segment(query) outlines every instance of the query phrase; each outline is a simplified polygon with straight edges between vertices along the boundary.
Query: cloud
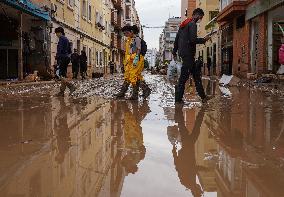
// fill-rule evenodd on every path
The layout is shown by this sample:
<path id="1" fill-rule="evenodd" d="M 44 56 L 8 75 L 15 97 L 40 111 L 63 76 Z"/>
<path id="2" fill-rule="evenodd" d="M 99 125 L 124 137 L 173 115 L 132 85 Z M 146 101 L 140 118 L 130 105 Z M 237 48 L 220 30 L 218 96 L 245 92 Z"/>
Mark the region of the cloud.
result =
<path id="1" fill-rule="evenodd" d="M 180 9 L 181 4 L 180 0 L 136 0 L 136 7 L 138 11 L 141 22 L 142 25 L 151 26 L 164 26 L 166 21 L 168 20 L 169 16 L 174 16 L 179 17 L 181 14 L 181 7 Z M 162 29 L 148 29 L 144 28 L 144 31 L 145 39 L 149 48 L 158 48 L 159 46 L 159 36 L 162 32 Z"/>

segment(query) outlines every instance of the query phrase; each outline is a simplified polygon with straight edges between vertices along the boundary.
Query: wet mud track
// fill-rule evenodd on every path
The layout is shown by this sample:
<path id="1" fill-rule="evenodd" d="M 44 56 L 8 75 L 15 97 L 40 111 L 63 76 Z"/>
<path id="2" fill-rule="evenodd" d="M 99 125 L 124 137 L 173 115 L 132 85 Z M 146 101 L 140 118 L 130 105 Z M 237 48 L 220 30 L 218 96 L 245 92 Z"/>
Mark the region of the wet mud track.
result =
<path id="1" fill-rule="evenodd" d="M 207 94 L 215 95 L 208 105 L 202 106 L 193 87 L 187 86 L 186 103 L 184 107 L 174 105 L 174 86 L 166 81 L 162 76 L 146 76 L 146 80 L 154 91 L 147 101 L 132 102 L 123 100 L 117 101 L 111 97 L 118 89 L 121 78 L 113 78 L 81 82 L 76 82 L 78 89 L 72 96 L 63 98 L 53 96 L 58 89 L 58 85 L 54 85 L 0 91 L 0 196 L 27 196 L 74 197 L 97 196 L 101 197 L 116 196 L 145 196 L 150 197 L 163 196 L 206 196 L 210 197 L 225 196 L 271 196 L 275 197 L 284 196 L 284 111 L 283 106 L 284 100 L 281 96 L 266 92 L 250 89 L 244 87 L 220 88 L 216 82 L 205 80 L 204 84 Z"/>

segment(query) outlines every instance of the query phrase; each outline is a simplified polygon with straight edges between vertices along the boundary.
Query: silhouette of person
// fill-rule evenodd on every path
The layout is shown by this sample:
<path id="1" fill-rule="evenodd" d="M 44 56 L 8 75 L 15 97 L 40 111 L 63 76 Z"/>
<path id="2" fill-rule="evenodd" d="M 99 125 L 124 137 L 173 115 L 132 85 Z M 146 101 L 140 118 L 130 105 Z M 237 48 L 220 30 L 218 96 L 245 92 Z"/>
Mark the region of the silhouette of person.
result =
<path id="1" fill-rule="evenodd" d="M 123 107 L 122 108 L 124 111 L 124 136 L 123 134 L 124 142 L 124 151 L 121 162 L 122 165 L 125 169 L 127 173 L 130 173 L 135 174 L 138 170 L 138 163 L 142 160 L 144 159 L 146 153 L 146 149 L 144 145 L 143 138 L 141 123 L 146 116 L 150 111 L 149 105 L 148 104 L 145 100 L 141 106 L 139 106 L 138 102 L 131 102 L 128 106 L 128 103 L 124 102 L 122 103 Z M 130 105 L 131 103 L 131 108 L 130 110 Z"/>
<path id="2" fill-rule="evenodd" d="M 173 145 L 172 154 L 173 154 L 174 162 L 181 184 L 185 186 L 186 188 L 190 189 L 194 197 L 202 196 L 203 192 L 200 185 L 196 181 L 196 177 L 198 169 L 196 162 L 195 155 L 195 144 L 199 136 L 200 132 L 200 128 L 203 121 L 204 113 L 204 108 L 201 108 L 196 118 L 193 129 L 191 135 L 185 125 L 184 114 L 183 116 L 182 105 L 176 105 L 175 110 L 175 120 L 178 125 L 178 129 L 181 139 L 181 149 L 177 151 L 175 145 Z"/>
<path id="3" fill-rule="evenodd" d="M 70 131 L 68 127 L 67 118 L 67 114 L 71 109 L 71 108 L 67 106 L 64 100 L 64 97 L 58 97 L 58 99 L 60 103 L 60 109 L 56 117 L 55 116 L 54 130 L 56 135 L 57 145 L 58 152 L 55 158 L 56 160 L 59 164 L 63 163 L 65 156 L 69 149 L 71 145 Z"/>

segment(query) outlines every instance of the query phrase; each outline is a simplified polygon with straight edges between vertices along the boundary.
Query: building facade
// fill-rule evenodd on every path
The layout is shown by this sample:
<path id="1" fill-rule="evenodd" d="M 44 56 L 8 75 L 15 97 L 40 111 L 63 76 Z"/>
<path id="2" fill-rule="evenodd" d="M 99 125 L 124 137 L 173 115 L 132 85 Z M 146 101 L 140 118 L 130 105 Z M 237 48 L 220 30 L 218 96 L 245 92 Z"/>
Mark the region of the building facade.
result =
<path id="1" fill-rule="evenodd" d="M 0 2 L 0 24 L 3 28 L 0 33 L 0 80 L 21 80 L 36 70 L 41 72 L 45 71 L 45 68 L 49 66 L 50 48 L 50 39 L 49 34 L 50 16 L 45 5 L 49 6 L 49 1 L 45 0 L 41 1 L 37 0 L 31 1 L 23 1 L 23 2 L 8 0 L 4 0 Z"/>
<path id="2" fill-rule="evenodd" d="M 155 67 L 155 65 L 157 57 L 157 53 L 158 53 L 156 49 L 152 49 L 148 50 L 145 56 L 145 58 L 148 62 L 149 63 L 149 67 L 150 69 Z"/>
<path id="3" fill-rule="evenodd" d="M 270 73 L 276 73 L 280 65 L 278 62 L 278 54 L 277 52 L 280 46 L 280 39 L 283 34 L 280 27 L 284 27 L 283 20 L 284 15 L 280 13 L 283 11 L 283 0 L 265 1 L 258 1 L 254 0 L 246 1 L 228 1 L 222 0 L 220 3 L 220 12 L 217 18 L 217 20 L 221 27 L 221 55 L 222 73 L 233 74 L 245 77 L 247 73 L 255 73 L 259 74 Z"/>
<path id="4" fill-rule="evenodd" d="M 196 56 L 198 57 L 202 57 L 204 64 L 203 70 L 203 74 L 211 75 L 213 74 L 217 74 L 219 69 L 218 68 L 218 52 L 217 54 L 219 37 L 218 34 L 218 26 L 216 22 L 216 17 L 218 13 L 219 1 L 217 0 L 208 0 L 204 1 L 198 0 L 196 2 L 196 8 L 198 7 L 204 10 L 205 14 L 200 24 L 198 24 L 198 37 L 204 37 L 209 34 L 212 34 L 212 39 L 207 42 L 203 45 L 197 45 L 197 52 Z M 210 65 L 210 69 L 205 69 L 209 67 Z M 211 62 L 210 64 L 208 63 Z"/>
<path id="5" fill-rule="evenodd" d="M 163 36 L 163 41 L 160 40 L 160 43 L 163 43 L 162 49 L 163 49 L 162 53 L 163 59 L 163 61 L 169 61 L 173 59 L 173 57 L 172 52 L 174 47 L 174 43 L 176 36 L 178 32 L 179 26 L 181 22 L 181 17 L 172 17 L 174 18 L 169 18 L 167 22 L 165 24 L 165 28 L 164 28 L 162 36 Z"/>

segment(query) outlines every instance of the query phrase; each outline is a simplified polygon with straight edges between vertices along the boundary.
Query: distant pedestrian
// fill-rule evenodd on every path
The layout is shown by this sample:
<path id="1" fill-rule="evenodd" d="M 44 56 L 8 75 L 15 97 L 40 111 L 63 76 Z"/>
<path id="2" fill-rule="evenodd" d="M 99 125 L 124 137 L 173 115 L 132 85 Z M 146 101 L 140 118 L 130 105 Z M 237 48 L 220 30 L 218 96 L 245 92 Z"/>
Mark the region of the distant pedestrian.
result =
<path id="1" fill-rule="evenodd" d="M 87 56 L 85 51 L 83 50 L 81 51 L 80 60 L 80 71 L 82 79 L 85 79 L 86 78 L 87 68 Z"/>
<path id="2" fill-rule="evenodd" d="M 201 98 L 203 103 L 207 102 L 210 99 L 206 95 L 203 88 L 201 79 L 200 74 L 196 70 L 195 60 L 196 50 L 196 44 L 206 44 L 204 43 L 211 38 L 208 36 L 204 38 L 197 38 L 197 25 L 202 19 L 204 15 L 204 11 L 200 8 L 196 8 L 193 12 L 192 18 L 189 18 L 182 22 L 175 40 L 174 46 L 173 55 L 176 60 L 178 54 L 182 58 L 183 64 L 181 71 L 181 75 L 179 79 L 178 85 L 176 86 L 175 95 L 175 101 L 178 105 L 178 103 L 183 103 L 183 99 L 185 87 L 185 85 L 191 74 L 195 82 L 196 89 L 198 93 Z"/>
<path id="3" fill-rule="evenodd" d="M 208 56 L 207 58 L 207 62 L 208 76 L 212 75 L 211 74 L 212 62 L 211 57 Z"/>
<path id="4" fill-rule="evenodd" d="M 109 65 L 110 67 L 110 74 L 113 75 L 114 73 L 114 69 L 115 67 L 114 62 L 110 61 Z"/>
<path id="5" fill-rule="evenodd" d="M 79 70 L 80 60 L 80 56 L 77 51 L 77 49 L 74 49 L 74 53 L 71 55 L 72 71 L 73 75 L 73 79 L 77 79 L 78 74 Z"/>
<path id="6" fill-rule="evenodd" d="M 70 95 L 75 91 L 75 87 L 71 82 L 67 80 L 67 68 L 70 61 L 71 49 L 70 43 L 68 39 L 65 36 L 64 29 L 61 27 L 59 27 L 55 29 L 56 36 L 60 39 L 59 40 L 57 47 L 57 52 L 56 56 L 57 64 L 59 68 L 59 72 L 58 76 L 61 81 L 60 92 L 56 95 L 59 96 L 64 96 L 64 93 L 66 89 L 66 87 L 68 87 L 70 91 Z"/>

